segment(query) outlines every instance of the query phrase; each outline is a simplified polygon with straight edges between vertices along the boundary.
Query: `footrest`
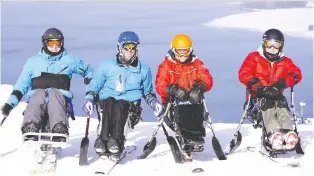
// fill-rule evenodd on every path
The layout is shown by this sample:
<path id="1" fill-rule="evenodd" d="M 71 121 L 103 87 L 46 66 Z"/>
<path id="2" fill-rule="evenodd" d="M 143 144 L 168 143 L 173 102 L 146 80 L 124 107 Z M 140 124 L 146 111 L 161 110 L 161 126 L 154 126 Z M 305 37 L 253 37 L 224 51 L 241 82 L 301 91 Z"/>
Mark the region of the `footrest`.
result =
<path id="1" fill-rule="evenodd" d="M 195 146 L 187 145 L 183 145 L 182 148 L 184 151 L 189 152 L 202 152 L 204 149 L 204 145 L 193 145 Z"/>
<path id="2" fill-rule="evenodd" d="M 49 144 L 54 147 L 64 147 L 69 145 L 69 136 L 65 134 L 53 133 L 41 133 L 30 132 L 22 134 L 22 143 L 25 144 Z M 57 142 L 52 140 L 53 137 L 64 137 L 65 139 L 65 141 L 63 141 Z M 24 140 L 28 137 L 25 136 L 38 136 L 38 141 L 30 140 Z"/>

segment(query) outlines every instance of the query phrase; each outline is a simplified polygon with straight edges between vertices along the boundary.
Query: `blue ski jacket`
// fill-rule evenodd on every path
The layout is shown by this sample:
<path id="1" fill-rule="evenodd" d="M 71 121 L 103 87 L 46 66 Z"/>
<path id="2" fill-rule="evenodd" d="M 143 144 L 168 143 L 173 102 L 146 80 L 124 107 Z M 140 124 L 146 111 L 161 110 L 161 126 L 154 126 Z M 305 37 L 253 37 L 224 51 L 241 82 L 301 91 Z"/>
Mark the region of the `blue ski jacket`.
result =
<path id="1" fill-rule="evenodd" d="M 102 61 L 97 70 L 94 71 L 93 77 L 90 83 L 86 87 L 86 94 L 85 99 L 87 100 L 94 101 L 94 95 L 98 94 L 100 101 L 111 97 L 117 100 L 121 99 L 129 102 L 140 101 L 142 97 L 149 103 L 153 99 L 147 100 L 147 97 L 151 98 L 155 99 L 155 90 L 153 89 L 152 76 L 150 68 L 146 65 L 137 60 L 138 63 L 137 66 L 129 66 L 123 65 L 118 62 L 116 56 Z M 154 97 L 146 95 L 154 95 Z"/>
<path id="2" fill-rule="evenodd" d="M 64 74 L 68 75 L 71 80 L 73 73 L 78 74 L 86 78 L 92 78 L 93 70 L 90 65 L 84 62 L 77 57 L 68 52 L 65 50 L 57 56 L 51 56 L 47 54 L 43 51 L 38 52 L 35 56 L 31 57 L 27 60 L 19 77 L 16 83 L 13 88 L 13 91 L 19 91 L 23 96 L 26 94 L 28 102 L 35 90 L 29 90 L 32 86 L 32 78 L 41 76 L 42 72 L 57 74 Z M 7 103 L 15 107 L 19 102 L 21 98 L 19 98 L 15 95 L 11 94 L 9 98 Z M 73 93 L 69 91 L 61 89 L 57 89 L 66 97 L 72 100 L 73 96 Z"/>

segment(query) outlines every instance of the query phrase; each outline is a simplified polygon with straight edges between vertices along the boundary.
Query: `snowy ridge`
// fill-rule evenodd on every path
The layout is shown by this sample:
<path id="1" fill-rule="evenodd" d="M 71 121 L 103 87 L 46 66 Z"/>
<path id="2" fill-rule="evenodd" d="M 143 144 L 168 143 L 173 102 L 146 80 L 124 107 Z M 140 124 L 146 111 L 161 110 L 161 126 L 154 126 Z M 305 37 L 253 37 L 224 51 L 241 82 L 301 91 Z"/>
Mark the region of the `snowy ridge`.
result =
<path id="1" fill-rule="evenodd" d="M 218 18 L 203 24 L 203 25 L 208 27 L 225 28 L 235 28 L 254 31 L 260 32 L 264 32 L 270 28 L 277 28 L 283 30 L 285 34 L 295 37 L 299 37 L 307 39 L 313 39 L 313 31 L 309 30 L 309 26 L 313 25 L 313 21 L 311 17 L 314 15 L 312 8 L 296 8 L 291 9 L 286 9 L 264 10 L 259 10 L 252 12 L 243 13 L 226 16 L 227 17 Z M 308 6 L 309 7 L 311 6 L 310 0 Z M 290 20 L 283 20 L 288 19 Z"/>
<path id="2" fill-rule="evenodd" d="M 171 175 L 193 175 L 192 170 L 198 167 L 204 168 L 204 172 L 197 175 L 218 175 L 222 176 L 233 175 L 251 176 L 253 174 L 259 173 L 263 175 L 301 175 L 308 176 L 312 175 L 314 171 L 313 164 L 314 149 L 313 134 L 314 130 L 312 125 L 299 125 L 300 134 L 305 155 L 300 157 L 294 152 L 290 153 L 284 158 L 279 158 L 282 162 L 296 160 L 300 162 L 301 168 L 284 168 L 255 153 L 246 150 L 246 147 L 251 146 L 259 147 L 261 130 L 253 128 L 249 123 L 242 126 L 241 132 L 243 136 L 243 141 L 236 153 L 232 155 L 225 161 L 219 161 L 216 157 L 211 145 L 211 140 L 212 136 L 211 131 L 207 128 L 206 144 L 204 152 L 194 154 L 194 159 L 193 163 L 175 164 L 165 137 L 162 131 L 159 131 L 157 135 L 157 146 L 153 153 L 143 160 L 135 160 L 141 154 L 143 147 L 150 137 L 157 123 L 141 122 L 135 128 L 128 136 L 128 140 L 127 145 L 136 145 L 137 149 L 112 171 L 110 175 L 158 175 L 162 174 Z M 20 103 L 12 112 L 5 123 L 0 129 L 0 137 L 1 141 L 0 150 L 0 175 L 26 175 L 25 168 L 29 162 L 26 157 L 26 155 L 30 156 L 30 150 L 21 147 L 21 137 L 20 126 L 22 122 L 22 113 L 25 108 L 26 103 Z M 79 150 L 81 141 L 84 136 L 86 121 L 86 117 L 76 117 L 75 121 L 70 120 L 70 146 L 63 150 L 57 168 L 57 175 L 93 175 L 97 168 L 106 166 L 98 160 L 93 148 L 94 141 L 96 137 L 96 130 L 98 122 L 96 118 L 91 119 L 89 135 L 90 140 L 88 157 L 89 161 L 89 166 L 79 166 Z M 223 148 L 226 151 L 238 124 L 232 124 L 214 123 L 216 134 Z M 6 100 L 12 90 L 12 86 L 8 85 L 0 85 L 1 99 L 1 106 Z M 174 134 L 167 128 L 170 135 Z M 238 114 L 239 118 L 242 114 Z M 94 113 L 93 117 L 97 116 Z M 218 117 L 211 117 L 214 119 Z"/>

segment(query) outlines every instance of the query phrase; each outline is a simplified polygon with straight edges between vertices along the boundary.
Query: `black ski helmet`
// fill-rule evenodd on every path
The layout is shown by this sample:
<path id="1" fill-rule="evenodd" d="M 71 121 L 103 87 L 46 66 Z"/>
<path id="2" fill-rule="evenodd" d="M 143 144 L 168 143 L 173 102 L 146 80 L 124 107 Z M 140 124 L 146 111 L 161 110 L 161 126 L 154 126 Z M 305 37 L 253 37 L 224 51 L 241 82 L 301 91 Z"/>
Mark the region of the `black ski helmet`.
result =
<path id="1" fill-rule="evenodd" d="M 271 61 L 275 61 L 279 59 L 278 57 L 281 52 L 282 52 L 284 44 L 284 37 L 283 33 L 279 30 L 274 28 L 270 29 L 268 29 L 263 35 L 262 39 L 263 43 L 262 41 L 263 52 L 266 58 Z M 273 40 L 271 39 L 282 42 L 280 49 L 279 47 L 279 52 L 276 54 L 271 54 L 267 52 L 266 53 L 265 43 L 264 45 L 265 40 Z"/>
<path id="2" fill-rule="evenodd" d="M 55 28 L 50 28 L 46 30 L 42 36 L 42 44 L 44 51 L 48 54 L 53 56 L 56 55 L 61 54 L 59 53 L 63 52 L 64 48 L 64 36 L 63 34 L 59 29 Z M 47 40 L 51 40 L 54 39 L 61 40 L 62 42 L 62 46 L 60 51 L 56 53 L 54 53 L 48 50 L 48 49 L 46 44 Z"/>

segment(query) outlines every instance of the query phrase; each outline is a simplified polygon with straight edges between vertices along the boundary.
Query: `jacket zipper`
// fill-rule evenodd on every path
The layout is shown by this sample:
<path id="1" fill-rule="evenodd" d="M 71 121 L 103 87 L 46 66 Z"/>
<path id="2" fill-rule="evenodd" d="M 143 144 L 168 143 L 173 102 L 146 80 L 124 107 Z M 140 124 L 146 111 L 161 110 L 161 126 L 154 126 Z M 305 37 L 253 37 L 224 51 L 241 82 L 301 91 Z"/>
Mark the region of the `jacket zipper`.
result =
<path id="1" fill-rule="evenodd" d="M 120 73 L 119 78 L 120 83 L 122 86 L 122 75 Z"/>
<path id="2" fill-rule="evenodd" d="M 187 77 L 188 87 L 189 90 L 191 87 L 191 83 L 190 82 L 191 80 L 189 74 Z"/>
<path id="3" fill-rule="evenodd" d="M 270 84 L 272 80 L 273 82 L 273 75 L 272 77 L 273 67 L 274 63 L 272 62 L 270 62 L 271 67 L 270 71 L 269 84 Z"/>
<path id="4" fill-rule="evenodd" d="M 62 70 L 57 73 L 58 74 L 62 73 L 62 72 L 68 68 L 68 66 L 66 66 L 66 67 L 62 69 Z"/>

